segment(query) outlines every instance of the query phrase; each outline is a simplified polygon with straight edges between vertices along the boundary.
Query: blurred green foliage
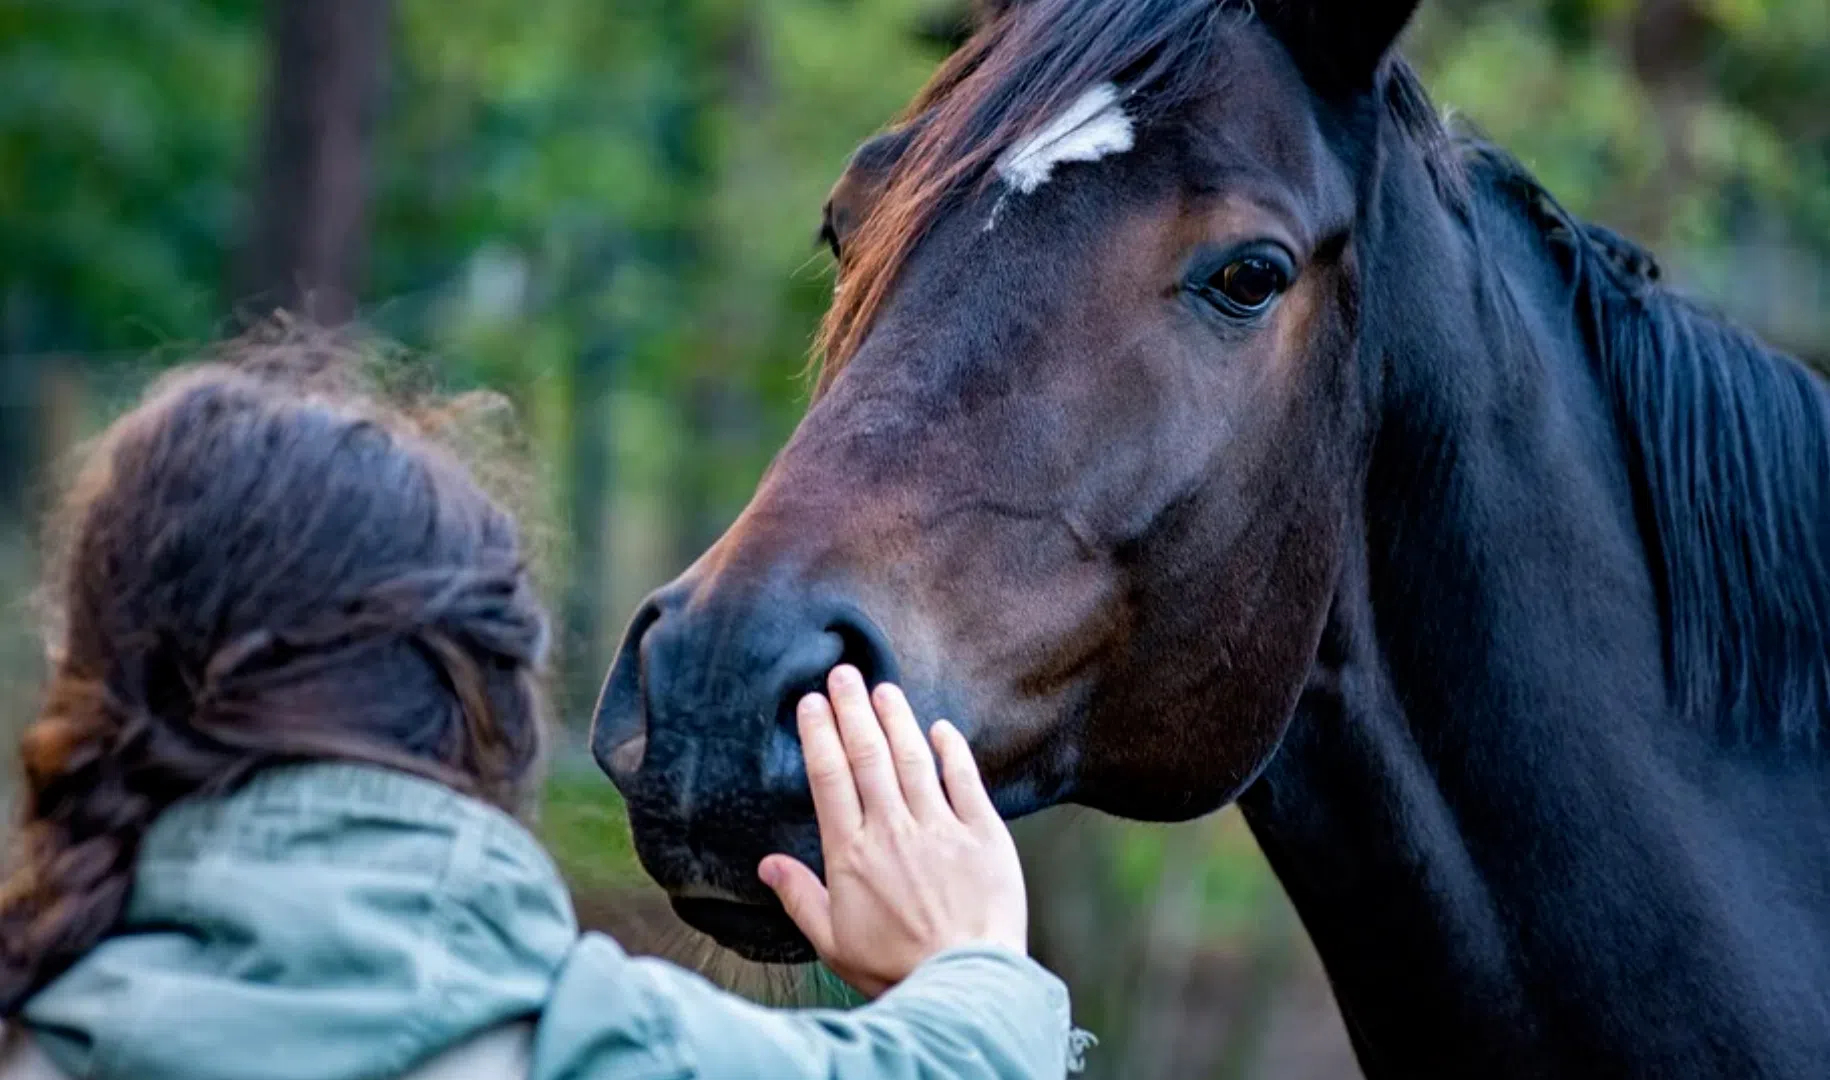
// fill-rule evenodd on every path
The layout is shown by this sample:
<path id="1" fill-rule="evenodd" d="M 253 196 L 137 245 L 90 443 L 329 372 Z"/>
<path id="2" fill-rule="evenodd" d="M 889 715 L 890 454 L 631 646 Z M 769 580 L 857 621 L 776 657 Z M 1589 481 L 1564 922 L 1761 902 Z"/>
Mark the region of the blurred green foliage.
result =
<path id="1" fill-rule="evenodd" d="M 929 0 L 521 0 L 397 0 L 390 91 L 376 151 L 375 250 L 364 293 L 374 321 L 480 377 L 525 390 L 562 369 L 589 312 L 637 325 L 631 380 L 664 393 L 696 366 L 749 381 L 791 415 L 809 320 L 824 305 L 825 270 L 809 242 L 820 198 L 852 146 L 894 114 L 939 58 L 914 32 L 946 5 Z M 208 339 L 234 304 L 227 264 L 245 231 L 263 55 L 258 0 L 0 0 L 0 291 L 30 312 L 27 346 L 92 353 Z M 1517 151 L 1571 204 L 1683 256 L 1731 247 L 1748 212 L 1772 217 L 1803 248 L 1830 250 L 1830 5 L 1810 0 L 1447 0 L 1427 6 L 1410 45 L 1441 101 Z"/>
<path id="2" fill-rule="evenodd" d="M 627 814 L 620 798 L 598 775 L 562 769 L 548 780 L 543 795 L 537 830 L 576 891 L 623 890 L 641 886 L 645 882 L 635 856 Z"/>
<path id="3" fill-rule="evenodd" d="M 1431 7 L 1409 43 L 1441 104 L 1518 154 L 1570 208 L 1611 225 L 1657 250 L 1677 281 L 1721 305 L 1779 343 L 1822 364 L 1830 349 L 1830 134 L 1830 5 L 1818 0 L 1529 0 L 1517 3 L 1460 0 Z"/>
<path id="4" fill-rule="evenodd" d="M 0 1 L 0 249 L 6 253 L 0 291 L 9 307 L 9 348 L 142 349 L 176 334 L 202 337 L 218 319 L 226 277 L 225 255 L 233 246 L 259 79 L 253 5 L 244 3 L 141 4 L 84 0 L 54 3 Z"/>

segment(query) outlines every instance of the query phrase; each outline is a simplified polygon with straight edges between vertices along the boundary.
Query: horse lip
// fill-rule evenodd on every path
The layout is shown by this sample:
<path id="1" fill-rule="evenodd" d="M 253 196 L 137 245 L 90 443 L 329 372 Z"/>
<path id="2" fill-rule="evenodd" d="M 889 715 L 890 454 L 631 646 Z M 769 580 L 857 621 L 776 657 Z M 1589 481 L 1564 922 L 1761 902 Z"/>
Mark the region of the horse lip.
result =
<path id="1" fill-rule="evenodd" d="M 666 890 L 671 900 L 695 900 L 714 901 L 742 905 L 756 905 L 757 901 L 751 898 L 741 896 L 733 891 L 709 884 L 697 883 Z"/>
<path id="2" fill-rule="evenodd" d="M 775 964 L 797 964 L 810 962 L 818 957 L 812 946 L 779 904 L 687 897 L 676 893 L 669 896 L 675 914 L 691 927 L 710 936 L 722 946 L 753 962 Z"/>

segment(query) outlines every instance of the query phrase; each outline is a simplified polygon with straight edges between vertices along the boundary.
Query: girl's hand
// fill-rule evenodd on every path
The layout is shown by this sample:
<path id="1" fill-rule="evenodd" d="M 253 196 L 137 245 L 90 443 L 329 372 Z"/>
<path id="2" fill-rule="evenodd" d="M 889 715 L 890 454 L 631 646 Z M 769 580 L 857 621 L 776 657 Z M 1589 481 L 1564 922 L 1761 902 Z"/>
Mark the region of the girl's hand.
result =
<path id="1" fill-rule="evenodd" d="M 987 944 L 1027 954 L 1027 905 L 1021 866 L 1010 834 L 991 803 L 965 738 L 949 723 L 938 721 L 925 739 L 902 691 L 886 683 L 871 694 L 857 669 L 841 665 L 828 679 L 829 696 L 809 695 L 798 707 L 798 725 L 824 850 L 825 884 L 804 863 L 782 854 L 764 859 L 758 871 L 831 970 L 871 998 L 896 985 L 936 953 L 967 944 Z"/>

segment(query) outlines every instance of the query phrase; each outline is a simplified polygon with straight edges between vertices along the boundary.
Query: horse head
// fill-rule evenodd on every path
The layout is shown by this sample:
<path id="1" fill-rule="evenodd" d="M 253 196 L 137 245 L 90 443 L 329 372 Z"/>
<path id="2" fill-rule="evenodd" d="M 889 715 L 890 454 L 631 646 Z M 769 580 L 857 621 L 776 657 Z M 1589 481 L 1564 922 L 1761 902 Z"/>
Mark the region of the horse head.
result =
<path id="1" fill-rule="evenodd" d="M 970 737 L 1001 810 L 1012 817 L 1067 801 L 1142 820 L 1187 820 L 1235 799 L 1275 753 L 1318 649 L 1370 440 L 1369 372 L 1358 362 L 1360 166 L 1390 66 L 1382 62 L 1415 0 L 1264 5 L 1257 14 L 1218 0 L 1019 0 L 998 4 L 896 127 L 862 147 L 834 191 L 824 222 L 841 267 L 815 400 L 737 522 L 693 567 L 646 602 L 630 628 L 599 705 L 592 750 L 627 799 L 639 854 L 686 920 L 754 959 L 805 959 L 807 946 L 754 875 L 762 855 L 785 850 L 819 867 L 817 834 L 793 724 L 794 703 L 840 661 L 905 686 L 924 718 L 949 717 Z"/>

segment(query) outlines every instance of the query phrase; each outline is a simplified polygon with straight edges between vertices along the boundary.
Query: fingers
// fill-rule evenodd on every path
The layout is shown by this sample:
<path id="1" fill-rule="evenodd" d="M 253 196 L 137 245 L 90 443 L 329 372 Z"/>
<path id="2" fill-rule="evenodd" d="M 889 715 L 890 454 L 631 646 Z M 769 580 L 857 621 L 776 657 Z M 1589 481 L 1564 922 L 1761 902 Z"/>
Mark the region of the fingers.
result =
<path id="1" fill-rule="evenodd" d="M 894 768 L 909 809 L 917 818 L 924 818 L 945 808 L 946 802 L 941 789 L 934 756 L 904 693 L 895 685 L 883 684 L 872 695 L 878 717 L 887 740 Z"/>
<path id="2" fill-rule="evenodd" d="M 854 666 L 842 665 L 832 672 L 828 684 L 840 738 L 851 766 L 852 778 L 864 815 L 889 818 L 906 813 L 907 809 L 891 758 L 888 742 L 876 714 L 862 676 Z"/>
<path id="3" fill-rule="evenodd" d="M 834 944 L 829 891 L 809 867 L 794 858 L 783 855 L 770 855 L 759 866 L 759 876 L 777 895 L 788 915 L 822 957 L 831 956 Z"/>
<path id="4" fill-rule="evenodd" d="M 862 825 L 862 811 L 852 772 L 830 705 L 822 695 L 812 694 L 802 699 L 797 709 L 797 721 L 811 792 L 823 842 L 830 846 L 836 837 L 857 830 Z"/>
<path id="5" fill-rule="evenodd" d="M 950 723 L 943 720 L 933 724 L 930 735 L 939 759 L 941 772 L 945 780 L 946 792 L 955 814 L 968 825 L 986 825 L 1001 820 L 987 792 L 966 738 Z"/>

